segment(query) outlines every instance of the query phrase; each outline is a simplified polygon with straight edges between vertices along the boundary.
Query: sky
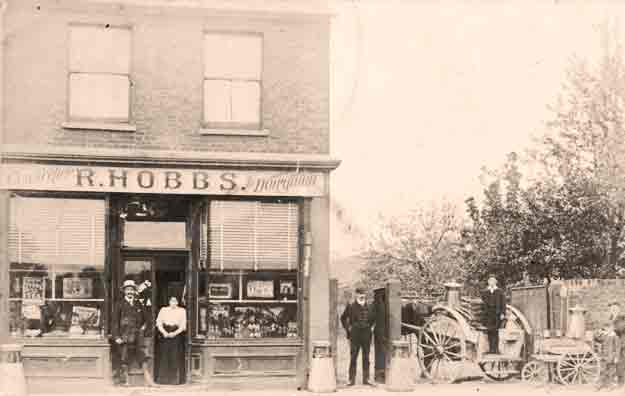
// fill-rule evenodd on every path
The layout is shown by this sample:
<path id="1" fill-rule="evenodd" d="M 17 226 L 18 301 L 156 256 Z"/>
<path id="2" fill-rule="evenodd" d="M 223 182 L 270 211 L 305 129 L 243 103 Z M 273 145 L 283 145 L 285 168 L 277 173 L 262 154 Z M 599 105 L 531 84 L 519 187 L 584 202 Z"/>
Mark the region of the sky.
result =
<path id="1" fill-rule="evenodd" d="M 352 0 L 329 0 L 335 11 L 332 34 L 332 154 L 343 161 L 332 177 L 332 195 L 347 209 L 358 225 L 366 228 L 378 214 L 398 215 L 421 202 L 446 198 L 461 204 L 467 196 L 481 194 L 480 175 L 481 166 L 498 167 L 509 151 L 520 151 L 529 146 L 532 134 L 540 133 L 550 114 L 546 106 L 554 103 L 563 81 L 566 68 L 573 55 L 593 60 L 601 53 L 598 27 L 606 20 L 625 31 L 625 2 L 521 0 L 517 1 Z"/>

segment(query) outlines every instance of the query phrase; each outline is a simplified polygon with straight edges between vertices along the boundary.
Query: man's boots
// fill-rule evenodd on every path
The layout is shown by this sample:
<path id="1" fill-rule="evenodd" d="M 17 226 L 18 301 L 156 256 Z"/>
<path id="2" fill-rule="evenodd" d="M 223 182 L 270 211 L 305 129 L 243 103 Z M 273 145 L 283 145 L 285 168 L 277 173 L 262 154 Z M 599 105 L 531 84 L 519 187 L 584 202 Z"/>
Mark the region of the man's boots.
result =
<path id="1" fill-rule="evenodd" d="M 121 365 L 121 384 L 125 386 L 129 386 L 130 385 L 129 376 L 129 369 L 128 365 Z"/>

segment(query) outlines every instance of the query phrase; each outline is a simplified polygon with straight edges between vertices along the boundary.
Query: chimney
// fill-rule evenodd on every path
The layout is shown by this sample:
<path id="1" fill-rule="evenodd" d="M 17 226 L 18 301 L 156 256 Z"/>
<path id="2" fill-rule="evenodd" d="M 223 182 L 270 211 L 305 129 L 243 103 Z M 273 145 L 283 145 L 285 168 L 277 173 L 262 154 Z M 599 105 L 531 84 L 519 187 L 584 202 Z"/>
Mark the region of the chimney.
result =
<path id="1" fill-rule="evenodd" d="M 447 306 L 451 307 L 455 307 L 460 306 L 460 289 L 462 285 L 456 282 L 452 281 L 444 284 L 446 291 L 446 302 Z"/>

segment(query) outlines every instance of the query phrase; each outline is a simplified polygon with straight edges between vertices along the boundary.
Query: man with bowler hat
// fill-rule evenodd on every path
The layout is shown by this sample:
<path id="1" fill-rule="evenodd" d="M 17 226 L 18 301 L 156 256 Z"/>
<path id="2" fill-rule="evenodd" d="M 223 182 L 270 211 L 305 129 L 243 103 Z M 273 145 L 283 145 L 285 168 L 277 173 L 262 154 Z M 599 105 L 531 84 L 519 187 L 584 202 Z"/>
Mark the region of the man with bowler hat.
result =
<path id="1" fill-rule="evenodd" d="M 499 354 L 499 329 L 503 320 L 505 319 L 506 307 L 505 295 L 502 290 L 497 287 L 497 281 L 493 274 L 488 276 L 488 287 L 482 291 L 483 311 L 483 325 L 486 326 L 489 345 L 489 353 L 494 354 Z"/>
<path id="2" fill-rule="evenodd" d="M 365 290 L 359 287 L 355 291 L 356 296 L 355 301 L 347 305 L 340 319 L 350 342 L 349 386 L 353 386 L 355 383 L 357 359 L 360 349 L 362 349 L 362 372 L 364 385 L 372 385 L 369 381 L 369 369 L 370 365 L 369 356 L 372 334 L 371 329 L 375 321 L 375 314 L 372 307 L 366 301 L 366 294 Z"/>
<path id="3" fill-rule="evenodd" d="M 129 385 L 129 368 L 134 360 L 143 370 L 145 380 L 148 386 L 153 384 L 153 383 L 146 364 L 147 357 L 144 351 L 144 332 L 146 328 L 147 322 L 146 312 L 144 307 L 137 298 L 137 286 L 133 280 L 126 280 L 121 288 L 123 293 L 123 298 L 119 304 L 118 315 L 113 322 L 113 339 L 118 347 L 121 369 L 122 384 Z"/>

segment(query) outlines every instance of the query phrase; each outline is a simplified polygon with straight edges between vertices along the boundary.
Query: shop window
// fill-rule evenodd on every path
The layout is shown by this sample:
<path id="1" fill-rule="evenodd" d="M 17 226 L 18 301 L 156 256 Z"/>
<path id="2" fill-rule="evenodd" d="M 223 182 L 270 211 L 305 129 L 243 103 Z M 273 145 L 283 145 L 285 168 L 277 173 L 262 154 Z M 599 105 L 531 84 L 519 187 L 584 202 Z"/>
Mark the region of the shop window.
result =
<path id="1" fill-rule="evenodd" d="M 104 270 L 105 260 L 105 205 L 103 200 L 92 200 L 15 197 L 11 199 L 11 215 L 9 239 L 10 275 L 10 318 L 9 325 L 11 333 L 18 336 L 44 336 L 100 337 L 102 332 L 105 292 Z"/>
<path id="2" fill-rule="evenodd" d="M 251 34 L 207 33 L 204 38 L 204 122 L 208 127 L 221 128 L 237 128 L 260 129 L 262 45 L 262 35 Z"/>
<path id="3" fill-rule="evenodd" d="M 212 201 L 209 210 L 209 270 L 198 273 L 198 336 L 208 338 L 236 338 L 299 337 L 298 315 L 298 231 L 299 218 L 298 205 L 294 203 L 271 203 L 255 201 Z"/>
<path id="4" fill-rule="evenodd" d="M 69 117 L 71 121 L 90 121 L 121 122 L 125 123 L 129 122 L 130 94 L 130 58 L 131 36 L 130 29 L 106 26 L 96 26 L 76 25 L 70 27 L 70 50 L 68 83 L 69 89 Z"/>

